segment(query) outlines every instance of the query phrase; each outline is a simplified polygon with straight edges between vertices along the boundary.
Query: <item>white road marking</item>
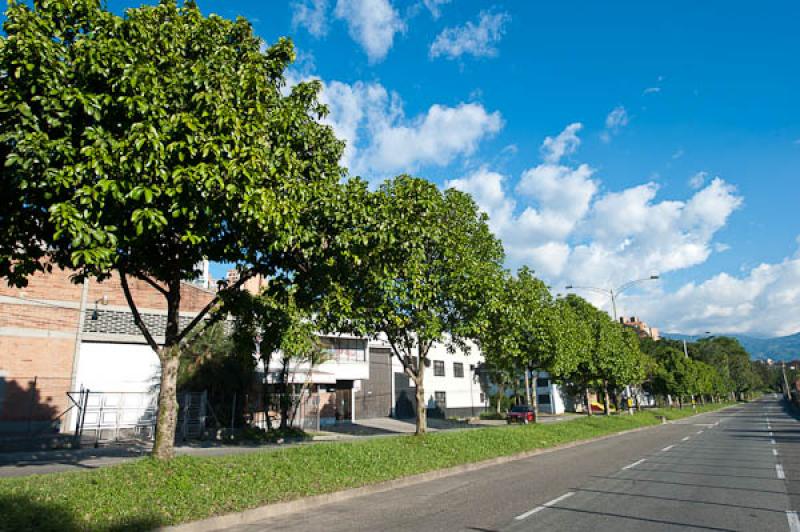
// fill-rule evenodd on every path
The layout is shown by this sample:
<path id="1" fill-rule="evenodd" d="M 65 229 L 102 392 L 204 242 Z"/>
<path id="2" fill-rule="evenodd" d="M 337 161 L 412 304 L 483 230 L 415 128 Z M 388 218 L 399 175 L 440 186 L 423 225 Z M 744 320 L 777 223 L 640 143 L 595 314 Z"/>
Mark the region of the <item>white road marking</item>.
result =
<path id="1" fill-rule="evenodd" d="M 697 431 L 696 434 L 698 434 L 698 435 L 703 433 L 703 430 L 699 430 L 701 431 Z"/>
<path id="2" fill-rule="evenodd" d="M 554 505 L 560 502 L 573 495 L 574 495 L 574 492 L 568 492 L 563 495 L 534 508 L 520 515 L 515 518 L 517 520 L 523 520 L 538 512 Z"/>
<path id="3" fill-rule="evenodd" d="M 769 432 L 769 437 L 771 437 L 771 439 L 774 435 L 772 431 Z"/>
<path id="4" fill-rule="evenodd" d="M 790 532 L 800 532 L 800 518 L 798 518 L 797 512 L 793 511 L 787 511 L 786 513 L 788 521 Z"/>
<path id="5" fill-rule="evenodd" d="M 646 461 L 646 459 L 641 459 L 622 468 L 624 470 L 630 469 L 637 466 Z"/>
<path id="6" fill-rule="evenodd" d="M 776 468 L 777 479 L 785 479 L 785 476 L 783 466 L 780 464 L 776 464 L 775 468 Z"/>
<path id="7" fill-rule="evenodd" d="M 778 456 L 778 452 L 776 448 L 775 450 L 773 447 L 772 451 L 774 456 Z"/>
<path id="8" fill-rule="evenodd" d="M 771 445 L 776 445 L 776 443 L 774 439 L 771 439 L 770 441 Z"/>
<path id="9" fill-rule="evenodd" d="M 688 441 L 690 438 L 690 436 L 689 436 L 682 438 L 682 441 Z"/>
<path id="10" fill-rule="evenodd" d="M 661 452 L 666 452 L 673 448 L 674 446 L 675 445 L 670 445 L 666 447 L 662 449 L 661 448 Z"/>

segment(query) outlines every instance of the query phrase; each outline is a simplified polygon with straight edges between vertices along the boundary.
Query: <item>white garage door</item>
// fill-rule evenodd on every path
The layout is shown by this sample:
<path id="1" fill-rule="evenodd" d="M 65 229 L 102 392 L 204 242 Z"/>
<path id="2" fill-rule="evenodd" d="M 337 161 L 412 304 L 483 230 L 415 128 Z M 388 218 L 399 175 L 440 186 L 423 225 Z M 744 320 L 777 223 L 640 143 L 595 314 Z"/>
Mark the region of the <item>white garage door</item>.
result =
<path id="1" fill-rule="evenodd" d="M 76 389 L 88 389 L 94 392 L 151 392 L 158 386 L 160 374 L 160 363 L 157 356 L 149 346 L 132 344 L 82 342 L 77 372 Z"/>

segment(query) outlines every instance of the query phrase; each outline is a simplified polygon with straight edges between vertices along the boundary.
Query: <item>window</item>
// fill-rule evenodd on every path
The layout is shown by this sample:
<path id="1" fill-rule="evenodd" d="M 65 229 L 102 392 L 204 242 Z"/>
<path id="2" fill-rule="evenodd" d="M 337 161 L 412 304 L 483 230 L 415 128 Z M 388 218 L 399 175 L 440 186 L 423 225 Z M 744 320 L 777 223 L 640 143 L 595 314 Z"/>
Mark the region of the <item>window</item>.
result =
<path id="1" fill-rule="evenodd" d="M 322 349 L 330 359 L 339 362 L 366 362 L 367 343 L 364 339 L 352 338 L 326 337 L 321 337 L 320 341 Z"/>
<path id="2" fill-rule="evenodd" d="M 463 363 L 455 362 L 453 364 L 453 369 L 454 377 L 461 378 L 465 377 L 464 376 L 464 367 Z"/>
<path id="3" fill-rule="evenodd" d="M 445 376 L 445 370 L 444 361 L 435 360 L 433 361 L 434 369 L 434 376 L 441 376 L 441 377 Z"/>
<path id="4" fill-rule="evenodd" d="M 543 405 L 550 405 L 551 403 L 551 398 L 549 394 L 539 394 L 541 395 L 537 395 L 537 400 L 538 404 Z"/>
<path id="5" fill-rule="evenodd" d="M 548 378 L 541 378 L 541 377 L 537 379 L 537 386 L 540 387 L 546 387 L 550 386 L 550 379 Z"/>
<path id="6" fill-rule="evenodd" d="M 437 407 L 442 409 L 446 408 L 446 392 L 440 391 L 436 391 L 434 394 L 434 399 Z"/>
<path id="7" fill-rule="evenodd" d="M 480 392 L 480 402 L 483 403 L 486 401 L 485 393 L 484 392 Z"/>

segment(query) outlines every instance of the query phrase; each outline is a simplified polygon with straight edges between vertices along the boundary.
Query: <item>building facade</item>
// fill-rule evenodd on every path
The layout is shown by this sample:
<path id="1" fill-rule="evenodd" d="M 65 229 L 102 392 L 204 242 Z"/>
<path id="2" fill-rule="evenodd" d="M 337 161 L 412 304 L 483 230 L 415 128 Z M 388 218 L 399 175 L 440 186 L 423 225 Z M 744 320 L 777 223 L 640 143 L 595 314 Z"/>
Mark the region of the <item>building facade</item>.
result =
<path id="1" fill-rule="evenodd" d="M 63 415 L 72 404 L 68 394 L 83 388 L 98 392 L 134 393 L 151 391 L 158 383 L 160 364 L 156 355 L 145 342 L 134 322 L 117 276 L 102 281 L 88 280 L 79 285 L 71 281 L 72 272 L 54 268 L 52 272 L 33 274 L 25 288 L 0 286 L 0 432 L 30 431 L 53 423 L 62 432 L 75 425 L 70 413 Z M 165 300 L 158 291 L 143 281 L 131 278 L 128 285 L 145 322 L 155 331 L 163 331 L 167 316 Z M 186 323 L 214 297 L 214 292 L 186 282 L 182 293 L 181 322 Z M 162 343 L 163 336 L 155 339 Z"/>

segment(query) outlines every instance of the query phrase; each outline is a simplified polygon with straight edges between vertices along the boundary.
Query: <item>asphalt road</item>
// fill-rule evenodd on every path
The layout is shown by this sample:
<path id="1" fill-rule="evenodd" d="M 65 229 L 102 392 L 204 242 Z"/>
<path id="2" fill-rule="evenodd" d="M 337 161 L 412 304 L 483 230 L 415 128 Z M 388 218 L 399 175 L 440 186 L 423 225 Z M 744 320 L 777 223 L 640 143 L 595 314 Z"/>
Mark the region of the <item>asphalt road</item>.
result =
<path id="1" fill-rule="evenodd" d="M 800 425 L 776 399 L 771 398 L 639 432 L 623 435 L 510 463 L 320 507 L 312 511 L 294 514 L 229 529 L 239 532 L 269 531 L 351 531 L 355 530 L 430 531 L 577 531 L 584 530 L 643 531 L 647 530 L 772 531 L 800 532 L 800 523 L 794 511 L 800 508 Z"/>

